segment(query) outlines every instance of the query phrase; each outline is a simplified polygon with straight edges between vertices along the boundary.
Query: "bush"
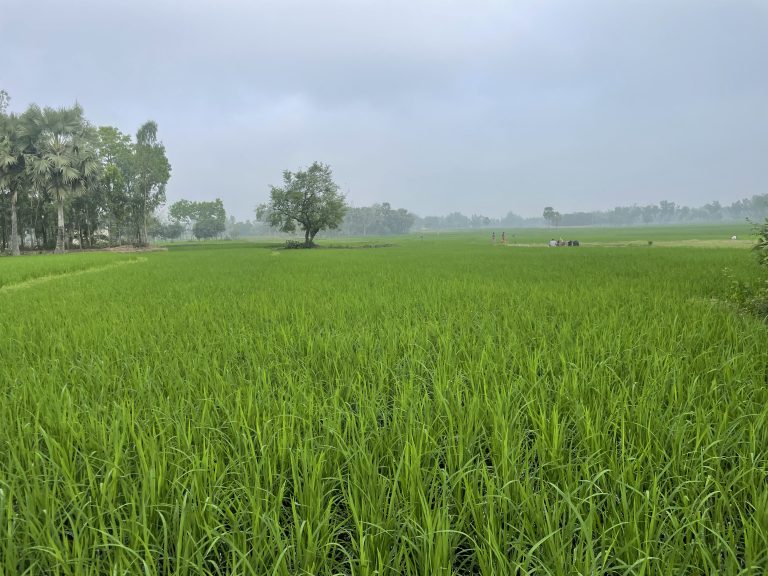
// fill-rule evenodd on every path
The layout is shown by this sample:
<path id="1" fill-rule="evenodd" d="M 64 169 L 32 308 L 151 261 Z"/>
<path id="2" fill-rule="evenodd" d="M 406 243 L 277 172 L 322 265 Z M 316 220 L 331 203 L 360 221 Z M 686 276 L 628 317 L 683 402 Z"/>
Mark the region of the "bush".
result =
<path id="1" fill-rule="evenodd" d="M 768 278 L 763 278 L 756 282 L 747 282 L 733 278 L 727 269 L 723 272 L 730 282 L 729 299 L 742 310 L 755 315 L 768 322 Z M 753 248 L 756 253 L 759 265 L 768 268 L 768 218 L 761 224 L 753 224 L 753 233 L 757 238 L 757 242 Z"/>
<path id="2" fill-rule="evenodd" d="M 757 238 L 757 242 L 753 249 L 756 251 L 759 263 L 764 266 L 768 266 L 768 218 L 761 224 L 753 224 L 753 233 Z"/>

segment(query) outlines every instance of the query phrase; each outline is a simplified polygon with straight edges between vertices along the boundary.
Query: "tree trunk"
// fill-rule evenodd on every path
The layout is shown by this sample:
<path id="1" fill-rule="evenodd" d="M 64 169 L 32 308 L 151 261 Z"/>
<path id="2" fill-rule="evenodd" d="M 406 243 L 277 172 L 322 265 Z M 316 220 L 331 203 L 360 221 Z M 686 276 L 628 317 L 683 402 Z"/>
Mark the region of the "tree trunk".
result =
<path id="1" fill-rule="evenodd" d="M 305 247 L 311 247 L 312 243 L 310 236 L 310 230 L 307 228 L 305 231 Z"/>
<path id="2" fill-rule="evenodd" d="M 11 197 L 11 229 L 10 252 L 12 256 L 20 256 L 19 241 L 17 222 L 17 212 L 16 208 L 17 198 L 17 192 L 15 189 Z"/>
<path id="3" fill-rule="evenodd" d="M 58 224 L 57 230 L 55 254 L 63 254 L 65 250 L 64 247 L 65 236 L 64 213 L 64 206 L 63 197 L 59 197 L 57 200 Z"/>

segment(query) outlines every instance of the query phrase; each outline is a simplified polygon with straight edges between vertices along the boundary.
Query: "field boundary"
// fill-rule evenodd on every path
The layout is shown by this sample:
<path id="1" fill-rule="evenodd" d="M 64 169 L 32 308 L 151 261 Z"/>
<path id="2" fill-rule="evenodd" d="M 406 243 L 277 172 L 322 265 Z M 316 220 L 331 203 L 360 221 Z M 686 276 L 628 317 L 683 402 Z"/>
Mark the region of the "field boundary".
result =
<path id="1" fill-rule="evenodd" d="M 5 285 L 0 288 L 0 293 L 9 292 L 28 288 L 54 280 L 76 276 L 94 272 L 99 272 L 130 264 L 135 264 L 148 261 L 146 257 L 139 257 L 126 260 L 122 260 L 105 265 L 88 268 L 72 271 L 35 277 L 23 281 Z"/>

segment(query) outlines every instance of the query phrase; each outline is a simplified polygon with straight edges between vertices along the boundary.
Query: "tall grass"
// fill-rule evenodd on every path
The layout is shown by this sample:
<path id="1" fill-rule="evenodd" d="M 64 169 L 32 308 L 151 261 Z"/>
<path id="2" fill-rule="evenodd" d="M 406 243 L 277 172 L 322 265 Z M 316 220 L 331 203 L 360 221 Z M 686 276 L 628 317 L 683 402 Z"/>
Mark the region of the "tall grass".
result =
<path id="1" fill-rule="evenodd" d="M 142 263 L 58 280 L 1 295 L 0 441 L 0 571 L 9 574 L 606 574 L 760 574 L 768 564 L 768 404 L 765 326 L 717 302 L 722 267 L 748 271 L 749 255 L 739 250 L 514 249 L 432 238 L 398 247 L 372 250 L 280 251 L 238 246 L 149 254 Z"/>

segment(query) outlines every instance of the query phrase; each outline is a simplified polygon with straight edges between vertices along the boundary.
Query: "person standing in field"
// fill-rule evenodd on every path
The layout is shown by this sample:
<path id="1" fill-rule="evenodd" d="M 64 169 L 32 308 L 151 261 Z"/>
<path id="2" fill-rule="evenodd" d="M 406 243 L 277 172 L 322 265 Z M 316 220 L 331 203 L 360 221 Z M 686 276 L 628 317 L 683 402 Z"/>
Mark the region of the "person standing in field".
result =
<path id="1" fill-rule="evenodd" d="M 496 239 L 495 230 L 494 232 L 493 230 L 492 235 L 492 243 L 494 243 L 495 245 Z"/>
<path id="2" fill-rule="evenodd" d="M 506 236 L 505 232 L 502 232 L 501 237 L 501 242 L 502 244 L 506 244 Z"/>

